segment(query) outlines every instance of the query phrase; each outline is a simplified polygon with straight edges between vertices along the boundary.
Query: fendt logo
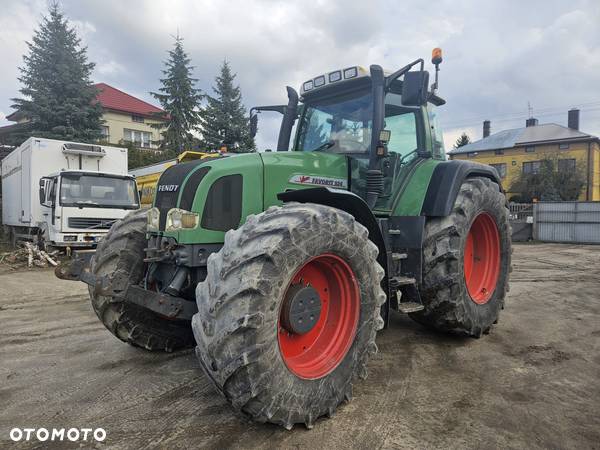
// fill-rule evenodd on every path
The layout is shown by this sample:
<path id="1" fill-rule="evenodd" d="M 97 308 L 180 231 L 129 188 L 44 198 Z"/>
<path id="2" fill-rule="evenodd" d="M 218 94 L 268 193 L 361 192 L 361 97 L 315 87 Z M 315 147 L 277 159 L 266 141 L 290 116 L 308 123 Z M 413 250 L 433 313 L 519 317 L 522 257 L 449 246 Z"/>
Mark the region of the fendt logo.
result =
<path id="1" fill-rule="evenodd" d="M 322 177 L 303 175 L 293 175 L 289 180 L 290 183 L 301 184 L 306 184 L 318 186 L 325 186 L 337 188 L 347 188 L 347 182 L 345 179 L 335 178 Z"/>
<path id="2" fill-rule="evenodd" d="M 163 192 L 175 192 L 178 190 L 179 186 L 179 185 L 172 184 L 170 185 L 159 185 L 158 187 L 158 191 Z"/>

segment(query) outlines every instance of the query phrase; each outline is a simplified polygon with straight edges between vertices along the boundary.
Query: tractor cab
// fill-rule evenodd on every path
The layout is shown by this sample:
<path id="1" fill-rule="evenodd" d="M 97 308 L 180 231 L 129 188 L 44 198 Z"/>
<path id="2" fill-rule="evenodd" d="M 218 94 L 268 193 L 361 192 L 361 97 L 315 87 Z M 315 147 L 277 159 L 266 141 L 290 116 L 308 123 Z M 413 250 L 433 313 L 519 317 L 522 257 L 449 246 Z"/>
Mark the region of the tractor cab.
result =
<path id="1" fill-rule="evenodd" d="M 441 130 L 437 124 L 435 107 L 446 103 L 434 93 L 437 86 L 437 68 L 441 60 L 441 55 L 432 60 L 436 66 L 436 81 L 429 90 L 428 84 L 429 74 L 423 68 L 423 60 L 419 59 L 395 72 L 387 72 L 375 65 L 368 70 L 358 65 L 320 75 L 303 83 L 299 94 L 288 86 L 288 105 L 277 107 L 271 106 L 253 108 L 252 131 L 256 130 L 257 111 L 280 111 L 283 115 L 278 144 L 278 151 L 316 152 L 339 155 L 348 160 L 350 190 L 361 197 L 377 212 L 391 211 L 399 193 L 402 182 L 411 171 L 425 160 L 430 159 L 445 160 Z M 290 145 L 292 128 L 296 126 L 295 136 Z M 417 65 L 419 70 L 410 70 Z"/>

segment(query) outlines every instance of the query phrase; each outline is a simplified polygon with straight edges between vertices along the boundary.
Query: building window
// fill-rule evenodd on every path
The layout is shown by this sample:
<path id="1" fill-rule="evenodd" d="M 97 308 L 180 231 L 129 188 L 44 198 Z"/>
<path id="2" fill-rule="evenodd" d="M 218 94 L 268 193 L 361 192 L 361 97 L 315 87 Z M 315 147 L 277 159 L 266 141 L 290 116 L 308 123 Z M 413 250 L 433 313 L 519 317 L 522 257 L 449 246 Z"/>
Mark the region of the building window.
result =
<path id="1" fill-rule="evenodd" d="M 110 142 L 109 126 L 101 126 L 101 134 L 100 141 L 103 142 Z"/>
<path id="2" fill-rule="evenodd" d="M 142 116 L 136 115 L 132 115 L 132 121 L 138 123 L 144 123 L 144 117 Z"/>
<path id="3" fill-rule="evenodd" d="M 526 147 L 525 148 L 525 152 L 530 153 L 536 152 L 535 151 L 535 146 L 528 146 Z"/>
<path id="4" fill-rule="evenodd" d="M 127 129 L 124 129 L 124 141 L 134 143 L 134 145 L 138 147 L 149 148 L 151 147 L 151 142 L 152 134 L 149 132 Z"/>
<path id="5" fill-rule="evenodd" d="M 559 149 L 561 150 L 565 150 L 569 149 L 569 144 L 567 143 L 561 143 L 563 144 L 559 144 Z"/>
<path id="6" fill-rule="evenodd" d="M 497 164 L 490 164 L 498 173 L 500 177 L 502 179 L 506 177 L 506 171 L 507 167 L 506 163 L 499 163 Z"/>
<path id="7" fill-rule="evenodd" d="M 505 152 L 501 149 L 496 149 L 495 152 L 496 155 L 503 155 L 504 153 Z"/>
<path id="8" fill-rule="evenodd" d="M 532 161 L 528 162 L 524 162 L 523 165 L 523 173 L 526 174 L 535 174 L 539 173 L 540 168 L 541 164 L 541 161 Z"/>
<path id="9" fill-rule="evenodd" d="M 576 159 L 559 159 L 558 162 L 558 171 L 561 172 L 574 172 L 576 168 Z"/>
<path id="10" fill-rule="evenodd" d="M 477 152 L 471 152 L 466 155 L 470 158 L 471 158 L 476 156 L 477 154 Z"/>

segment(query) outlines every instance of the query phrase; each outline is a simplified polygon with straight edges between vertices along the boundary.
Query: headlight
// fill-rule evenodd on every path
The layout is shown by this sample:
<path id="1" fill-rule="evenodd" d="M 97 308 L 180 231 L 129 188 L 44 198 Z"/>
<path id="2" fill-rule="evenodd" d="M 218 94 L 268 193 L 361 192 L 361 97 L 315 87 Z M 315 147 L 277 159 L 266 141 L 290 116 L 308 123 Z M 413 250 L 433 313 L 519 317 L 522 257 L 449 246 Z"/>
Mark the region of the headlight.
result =
<path id="1" fill-rule="evenodd" d="M 158 208 L 155 207 L 148 210 L 147 215 L 147 231 L 158 231 L 159 229 L 159 224 L 160 212 Z"/>
<path id="2" fill-rule="evenodd" d="M 358 72 L 357 71 L 357 67 L 353 67 L 345 69 L 344 70 L 344 78 L 347 79 L 356 77 Z"/>
<path id="3" fill-rule="evenodd" d="M 320 76 L 315 78 L 314 81 L 314 87 L 319 87 L 324 85 L 326 80 L 324 75 L 322 75 Z"/>
<path id="4" fill-rule="evenodd" d="M 342 79 L 342 75 L 341 71 L 337 71 L 329 73 L 329 82 L 336 82 L 341 80 Z"/>
<path id="5" fill-rule="evenodd" d="M 168 211 L 166 219 L 166 231 L 174 231 L 182 229 L 192 229 L 197 227 L 199 222 L 199 215 L 195 213 L 176 208 L 174 208 Z"/>

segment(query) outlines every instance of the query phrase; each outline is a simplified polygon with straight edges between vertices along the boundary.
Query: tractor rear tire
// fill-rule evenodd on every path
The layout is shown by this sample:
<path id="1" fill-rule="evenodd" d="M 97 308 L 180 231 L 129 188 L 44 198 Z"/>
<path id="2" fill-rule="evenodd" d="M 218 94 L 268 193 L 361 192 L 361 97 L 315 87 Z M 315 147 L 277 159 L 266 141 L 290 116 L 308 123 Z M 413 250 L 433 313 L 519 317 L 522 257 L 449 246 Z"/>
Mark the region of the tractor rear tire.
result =
<path id="1" fill-rule="evenodd" d="M 119 339 L 131 345 L 149 350 L 170 352 L 179 349 L 193 346 L 194 342 L 189 321 L 173 320 L 165 318 L 145 309 L 124 301 L 121 297 L 95 295 L 91 286 L 89 290 L 93 309 L 106 328 Z M 130 213 L 122 220 L 117 221 L 98 245 L 96 252 L 91 262 L 91 272 L 97 276 L 111 276 L 120 272 L 128 278 L 131 284 L 137 284 L 142 281 L 144 274 L 144 249 L 146 245 L 146 210 L 141 210 Z"/>
<path id="2" fill-rule="evenodd" d="M 332 414 L 341 402 L 351 400 L 352 384 L 357 377 L 367 378 L 367 359 L 378 350 L 375 341 L 376 332 L 384 326 L 379 310 L 386 298 L 380 284 L 385 272 L 376 261 L 378 249 L 368 238 L 368 231 L 346 212 L 322 205 L 290 203 L 280 207 L 272 207 L 261 214 L 249 216 L 240 229 L 227 231 L 222 251 L 208 257 L 208 278 L 197 286 L 196 295 L 199 312 L 193 317 L 192 326 L 197 343 L 197 355 L 205 372 L 237 412 L 258 422 L 271 422 L 291 429 L 295 423 L 304 423 L 309 429 L 320 416 Z M 321 309 L 314 327 L 308 331 L 294 332 L 283 318 L 292 295 L 305 288 L 305 293 L 317 292 Z"/>
<path id="3" fill-rule="evenodd" d="M 425 227 L 423 254 L 423 280 L 420 292 L 425 309 L 409 316 L 420 323 L 438 330 L 476 337 L 486 334 L 497 321 L 508 291 L 509 273 L 511 269 L 511 234 L 505 197 L 498 184 L 486 178 L 478 177 L 464 180 L 449 216 L 429 219 Z"/>

